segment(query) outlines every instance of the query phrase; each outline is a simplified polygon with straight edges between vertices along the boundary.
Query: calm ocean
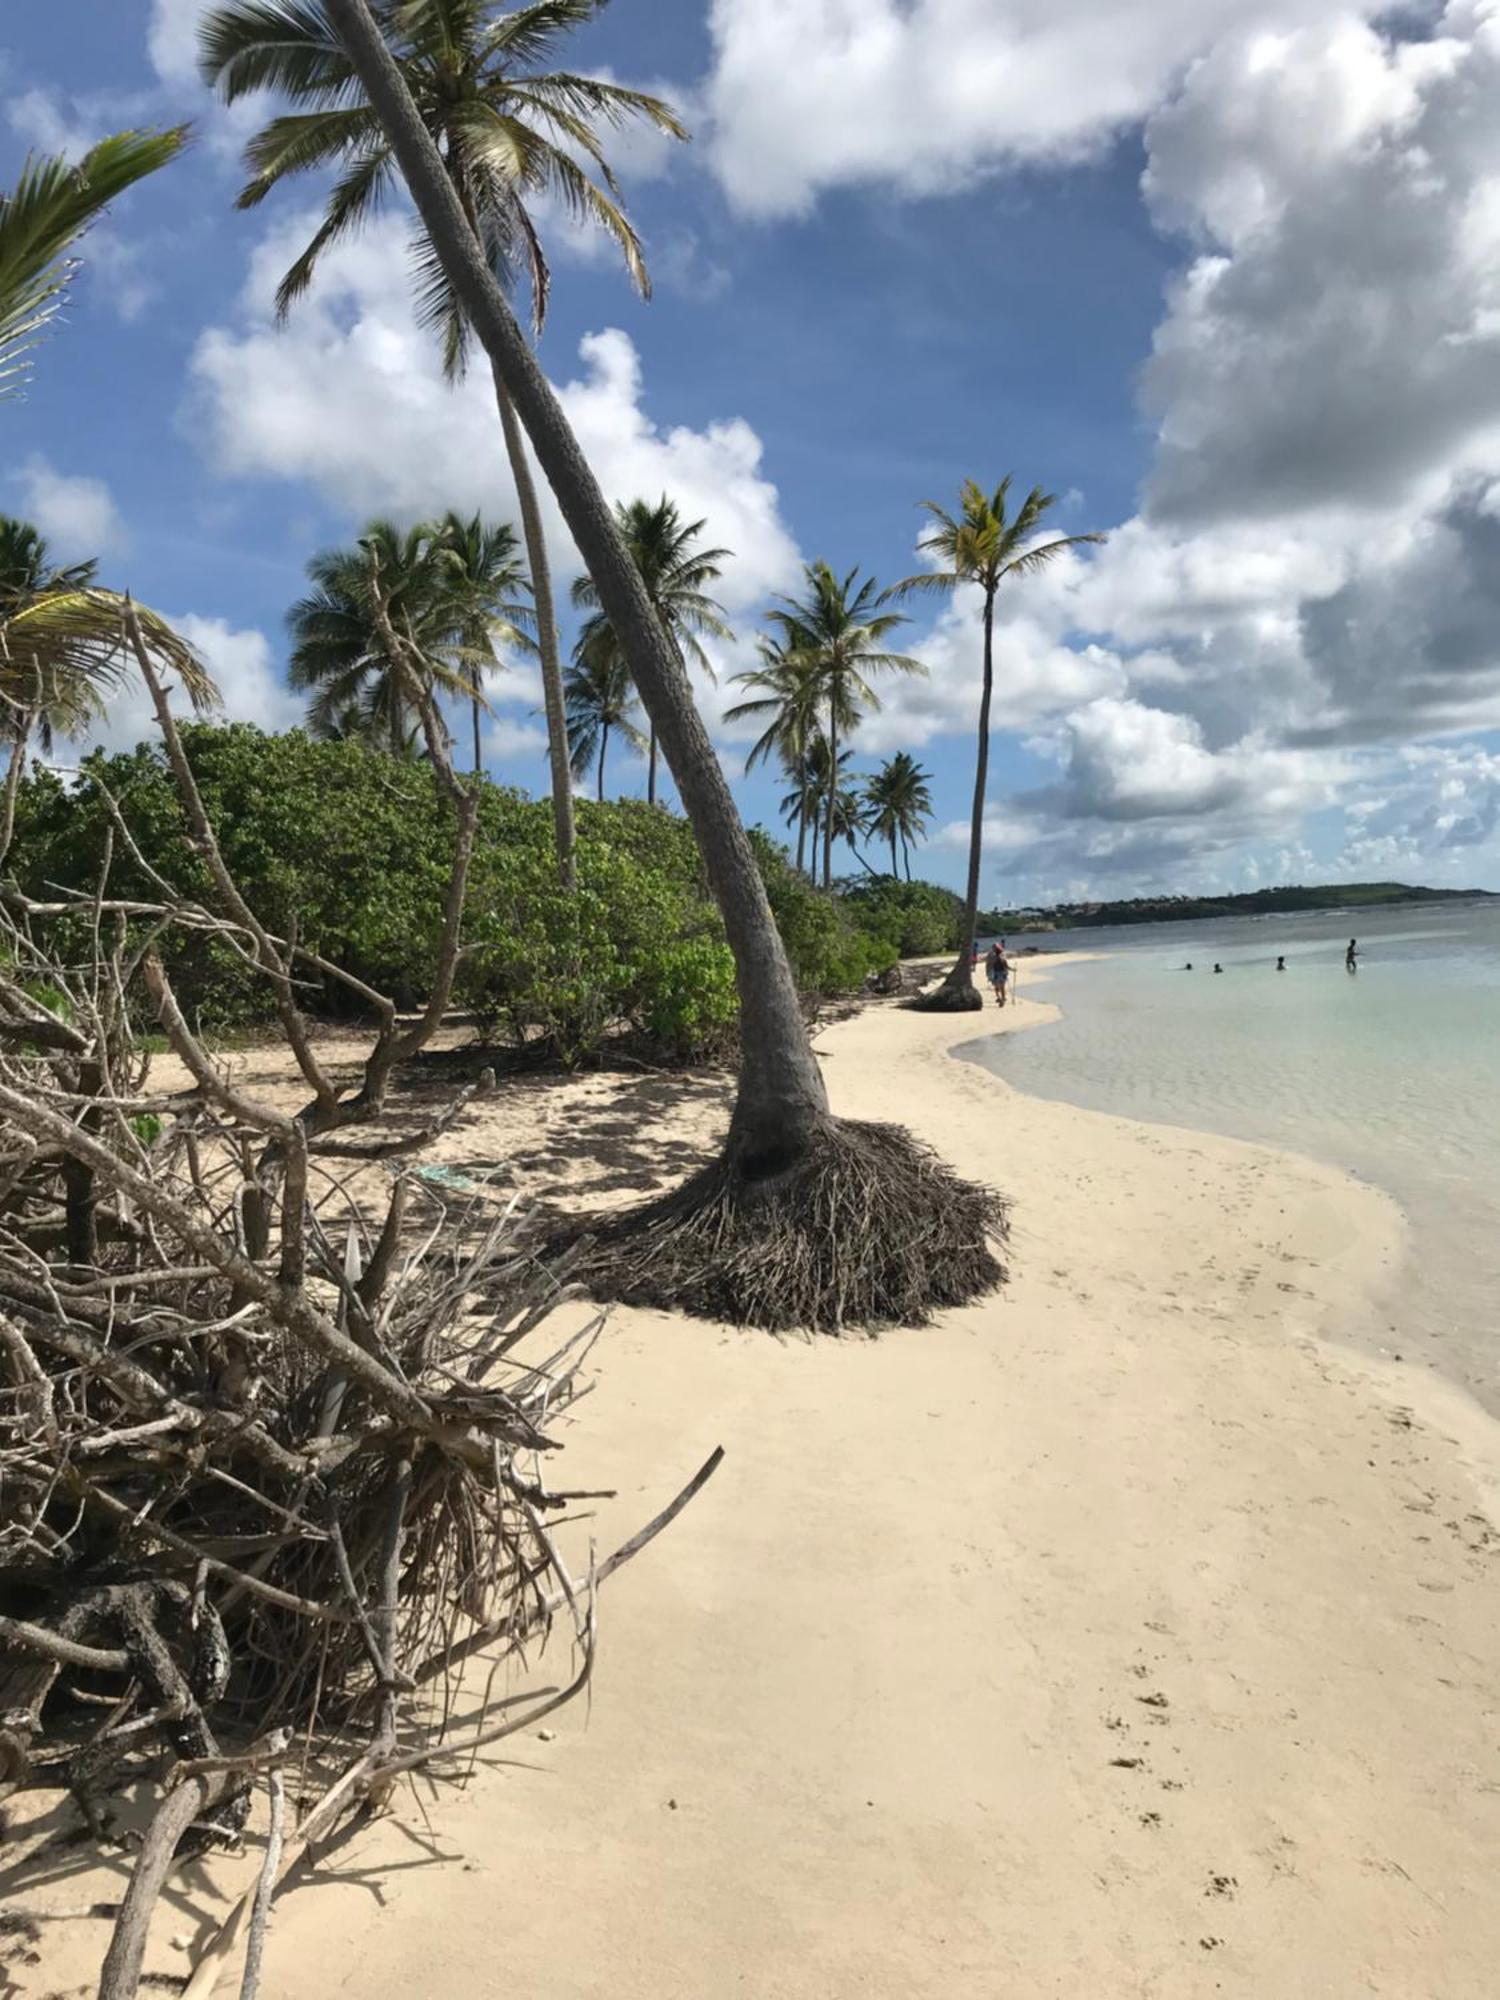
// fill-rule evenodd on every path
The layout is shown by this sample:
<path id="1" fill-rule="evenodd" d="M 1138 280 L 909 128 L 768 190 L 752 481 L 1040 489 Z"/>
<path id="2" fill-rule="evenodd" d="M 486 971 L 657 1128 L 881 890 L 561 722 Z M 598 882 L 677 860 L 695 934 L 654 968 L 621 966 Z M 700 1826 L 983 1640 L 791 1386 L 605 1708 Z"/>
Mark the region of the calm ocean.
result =
<path id="1" fill-rule="evenodd" d="M 1099 951 L 1105 957 L 1057 969 L 1031 991 L 1064 1009 L 1057 1024 L 973 1045 L 965 1051 L 1023 1091 L 1138 1119 L 1213 1131 L 1304 1153 L 1352 1172 L 1395 1195 L 1414 1225 L 1413 1255 L 1397 1296 L 1382 1315 L 1379 1345 L 1424 1355 L 1500 1415 L 1500 906 L 1500 901 L 1406 907 L 1352 918 L 1350 912 L 1068 932 L 1048 941 L 1055 949 Z M 1351 931 L 1360 938 L 1360 971 L 1348 977 L 1342 957 Z M 1021 995 L 1025 998 L 1036 960 L 1022 959 Z"/>

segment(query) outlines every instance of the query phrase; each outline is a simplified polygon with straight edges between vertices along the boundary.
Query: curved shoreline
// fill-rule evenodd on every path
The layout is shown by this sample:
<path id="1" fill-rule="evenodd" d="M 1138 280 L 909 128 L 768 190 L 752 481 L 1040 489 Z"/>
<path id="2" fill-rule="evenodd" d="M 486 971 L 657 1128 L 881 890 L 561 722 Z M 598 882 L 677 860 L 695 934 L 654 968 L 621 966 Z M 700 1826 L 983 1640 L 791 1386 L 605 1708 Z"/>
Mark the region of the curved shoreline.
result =
<path id="1" fill-rule="evenodd" d="M 1390 1349 L 1377 1330 L 1377 1320 L 1394 1330 L 1386 1314 L 1399 1314 L 1406 1286 L 1415 1283 L 1420 1248 L 1415 1225 L 1400 1197 L 1391 1189 L 1323 1156 L 1222 1131 L 1213 1126 L 1140 1118 L 1029 1091 L 992 1071 L 977 1050 L 1000 1035 L 1053 1024 L 1065 1016 L 1060 1002 L 1046 999 L 1043 1018 L 1030 1017 L 1008 1022 L 949 1050 L 955 1061 L 970 1063 L 1018 1095 L 1192 1139 L 1209 1138 L 1324 1170 L 1343 1178 L 1352 1188 L 1377 1194 L 1391 1210 L 1390 1225 L 1397 1245 L 1394 1266 L 1380 1283 L 1330 1311 L 1330 1322 L 1317 1335 L 1342 1362 L 1359 1372 L 1396 1410 L 1415 1412 L 1460 1451 L 1465 1468 L 1491 1521 L 1500 1530 L 1500 1415 L 1489 1410 L 1463 1382 L 1444 1370 L 1440 1357 L 1429 1352 L 1407 1358 Z M 1047 954 L 1050 964 L 1080 964 L 1107 956 L 1097 952 Z"/>

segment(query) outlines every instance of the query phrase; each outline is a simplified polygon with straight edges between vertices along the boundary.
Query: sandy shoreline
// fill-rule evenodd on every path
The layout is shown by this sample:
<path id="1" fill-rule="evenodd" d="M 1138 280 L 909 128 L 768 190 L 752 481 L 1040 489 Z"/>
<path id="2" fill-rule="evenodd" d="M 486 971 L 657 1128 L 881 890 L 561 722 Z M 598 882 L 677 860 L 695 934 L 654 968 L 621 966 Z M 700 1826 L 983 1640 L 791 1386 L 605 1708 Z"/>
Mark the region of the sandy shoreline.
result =
<path id="1" fill-rule="evenodd" d="M 1150 1127 L 1021 1096 L 950 1049 L 1043 1016 L 1030 999 L 1006 1016 L 924 1017 L 879 1006 L 819 1037 L 836 1110 L 908 1123 L 957 1166 L 1014 1196 L 1013 1281 L 1000 1297 L 878 1342 L 792 1342 L 620 1311 L 568 1436 L 568 1476 L 621 1487 L 591 1529 L 605 1548 L 647 1516 L 717 1443 L 726 1464 L 681 1522 L 606 1592 L 593 1711 L 565 1710 L 548 1741 L 520 1739 L 507 1762 L 359 1834 L 282 1904 L 272 1936 L 268 1996 L 526 1995 L 528 2000 L 703 2000 L 729 1992 L 810 2000 L 928 1996 L 1397 1996 L 1489 2000 L 1500 1950 L 1500 1781 L 1494 1759 L 1500 1584 L 1491 1533 L 1456 1447 L 1419 1410 L 1408 1418 L 1320 1337 L 1387 1282 L 1403 1249 L 1392 1203 L 1335 1171 L 1244 1144 Z M 719 1128 L 723 1091 L 595 1076 L 524 1104 L 505 1091 L 447 1150 L 528 1159 L 523 1186 L 588 1181 L 599 1199 L 628 1199 L 632 1151 L 646 1130 L 673 1170 Z M 101 1924 L 52 1927 L 29 1993 L 78 1991 L 104 1943 Z M 182 1971 L 164 1933 L 202 1934 L 215 1902 L 204 1878 L 186 1882 L 148 1965 Z M 618 1108 L 616 1168 L 562 1142 Z"/>

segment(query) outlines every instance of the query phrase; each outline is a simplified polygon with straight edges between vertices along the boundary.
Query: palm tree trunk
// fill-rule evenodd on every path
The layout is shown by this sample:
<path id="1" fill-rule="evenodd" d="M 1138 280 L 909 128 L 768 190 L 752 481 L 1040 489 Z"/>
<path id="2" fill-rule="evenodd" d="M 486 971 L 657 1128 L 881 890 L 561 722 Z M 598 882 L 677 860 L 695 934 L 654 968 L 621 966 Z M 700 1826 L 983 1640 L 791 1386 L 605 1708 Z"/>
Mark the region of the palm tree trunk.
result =
<path id="1" fill-rule="evenodd" d="M 990 717 L 993 683 L 993 631 L 994 591 L 986 592 L 983 619 L 983 672 L 967 883 L 959 955 L 943 986 L 949 990 L 966 989 L 975 995 L 975 1004 L 981 1004 L 974 987 L 972 966 L 980 880 L 990 732 Z"/>
<path id="2" fill-rule="evenodd" d="M 903 833 L 902 843 L 905 879 L 909 884 L 912 879 L 910 857 L 910 843 Z"/>
<path id="3" fill-rule="evenodd" d="M 797 821 L 798 837 L 796 864 L 799 874 L 806 875 L 805 852 L 809 820 L 809 801 L 808 788 L 805 782 L 801 786 Z"/>
<path id="4" fill-rule="evenodd" d="M 608 723 L 602 724 L 597 771 L 597 799 L 602 803 L 605 796 L 605 767 L 609 729 Z"/>
<path id="5" fill-rule="evenodd" d="M 472 669 L 473 691 L 471 700 L 473 743 L 473 769 L 475 776 L 479 775 L 482 769 L 480 671 L 477 665 Z"/>
<path id="6" fill-rule="evenodd" d="M 648 803 L 652 805 L 656 804 L 657 776 L 657 736 L 655 726 L 651 724 L 649 730 L 648 761 Z"/>
<path id="7" fill-rule="evenodd" d="M 838 789 L 837 780 L 838 764 L 837 713 L 836 703 L 830 701 L 829 759 L 827 797 L 823 837 L 823 887 L 825 891 L 831 891 L 831 872 L 834 823 Z"/>
<path id="8" fill-rule="evenodd" d="M 575 833 L 571 767 L 568 753 L 562 673 L 549 561 L 539 506 L 520 424 L 504 376 L 492 359 L 492 375 L 507 453 L 516 490 L 532 588 L 549 752 L 555 839 L 560 880 L 568 891 L 577 886 L 574 859 Z"/>
<path id="9" fill-rule="evenodd" d="M 893 823 L 890 832 L 890 843 L 892 858 L 892 879 L 897 879 L 899 872 L 899 865 L 897 841 L 898 835 L 898 830 Z"/>
<path id="10" fill-rule="evenodd" d="M 832 1123 L 825 1087 L 803 1021 L 798 994 L 744 827 L 692 696 L 690 681 L 660 627 L 638 569 L 618 532 L 612 511 L 469 226 L 435 147 L 365 0 L 325 0 L 325 10 L 391 143 L 431 242 L 504 389 L 527 432 L 628 661 L 696 835 L 734 954 L 741 1010 L 742 1069 L 727 1148 L 732 1166 L 751 1175 L 790 1167 Z"/>

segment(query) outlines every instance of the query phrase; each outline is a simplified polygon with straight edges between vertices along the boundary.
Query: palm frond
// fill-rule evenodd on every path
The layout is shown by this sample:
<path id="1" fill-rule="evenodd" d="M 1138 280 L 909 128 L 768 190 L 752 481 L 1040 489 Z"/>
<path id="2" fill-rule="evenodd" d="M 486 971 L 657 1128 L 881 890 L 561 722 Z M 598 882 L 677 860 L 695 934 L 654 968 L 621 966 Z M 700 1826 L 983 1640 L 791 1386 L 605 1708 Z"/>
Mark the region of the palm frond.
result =
<path id="1" fill-rule="evenodd" d="M 356 158 L 339 178 L 329 196 L 324 217 L 314 235 L 280 281 L 275 296 L 276 317 L 284 321 L 296 300 L 311 286 L 321 254 L 341 237 L 354 233 L 376 213 L 394 181 L 393 159 L 388 149 L 382 145 Z"/>
<path id="2" fill-rule="evenodd" d="M 14 189 L 0 194 L 0 394 L 15 391 L 30 351 L 60 307 L 76 263 L 68 253 L 99 212 L 134 183 L 170 162 L 187 144 L 187 126 L 158 131 L 128 131 L 103 138 L 75 164 L 60 157 L 26 158 Z"/>
<path id="3" fill-rule="evenodd" d="M 358 101 L 357 85 L 349 61 L 318 0 L 229 0 L 205 13 L 198 30 L 198 59 L 201 78 L 228 103 L 261 89 L 277 90 L 295 102 L 321 101 L 328 105 Z"/>
<path id="4" fill-rule="evenodd" d="M 273 119 L 248 141 L 244 160 L 252 176 L 236 199 L 236 206 L 244 210 L 258 205 L 282 179 L 331 164 L 356 151 L 387 150 L 381 129 L 369 107 L 358 105 L 353 107 L 286 115 Z"/>
<path id="5" fill-rule="evenodd" d="M 1015 575 L 1031 574 L 1041 569 L 1063 550 L 1084 545 L 1101 545 L 1108 539 L 1104 533 L 1090 532 L 1056 539 L 1021 552 L 1006 563 L 1003 573 Z"/>

